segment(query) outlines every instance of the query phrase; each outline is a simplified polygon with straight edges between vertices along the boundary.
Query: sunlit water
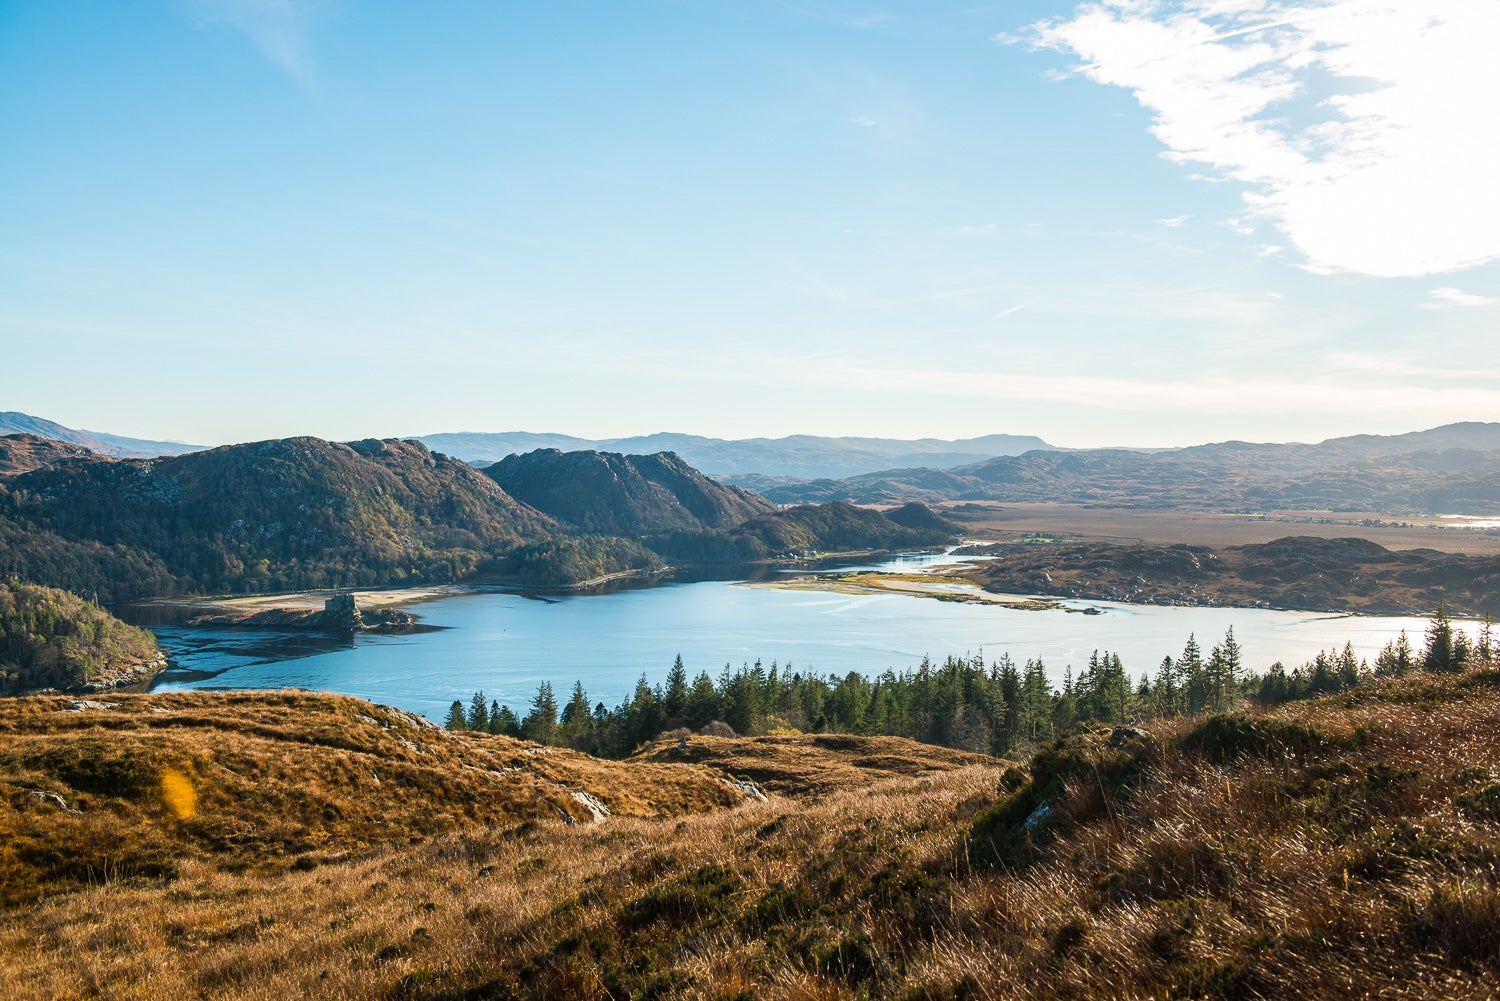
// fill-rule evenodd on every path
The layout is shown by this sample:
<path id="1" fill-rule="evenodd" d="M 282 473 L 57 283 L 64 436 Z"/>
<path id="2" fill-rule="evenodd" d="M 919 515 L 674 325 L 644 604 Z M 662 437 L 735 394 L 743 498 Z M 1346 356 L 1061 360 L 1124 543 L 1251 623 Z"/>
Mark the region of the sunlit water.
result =
<path id="1" fill-rule="evenodd" d="M 1350 643 L 1368 659 L 1404 628 L 1418 648 L 1427 622 L 1419 618 L 1370 617 L 1253 609 L 1182 608 L 1068 601 L 1071 608 L 1096 607 L 1104 614 L 1024 610 L 895 594 L 861 595 L 737 586 L 730 582 L 712 581 L 542 599 L 497 590 L 463 594 L 410 606 L 431 631 L 343 638 L 263 630 L 153 627 L 175 663 L 152 690 L 305 688 L 353 695 L 442 719 L 449 704 L 477 690 L 523 711 L 540 681 L 550 680 L 563 701 L 575 680 L 582 680 L 592 700 L 614 705 L 627 695 L 643 671 L 657 683 L 680 652 L 691 674 L 760 659 L 805 671 L 872 674 L 916 666 L 922 658 L 971 653 L 1044 659 L 1056 684 L 1069 664 L 1077 670 L 1095 649 L 1117 652 L 1132 675 L 1153 671 L 1165 655 L 1177 656 L 1192 633 L 1206 652 L 1232 626 L 1249 666 L 1259 671 L 1279 660 L 1291 667 L 1311 659 L 1319 650 Z M 890 561 L 885 568 L 909 570 L 950 560 L 940 557 Z"/>

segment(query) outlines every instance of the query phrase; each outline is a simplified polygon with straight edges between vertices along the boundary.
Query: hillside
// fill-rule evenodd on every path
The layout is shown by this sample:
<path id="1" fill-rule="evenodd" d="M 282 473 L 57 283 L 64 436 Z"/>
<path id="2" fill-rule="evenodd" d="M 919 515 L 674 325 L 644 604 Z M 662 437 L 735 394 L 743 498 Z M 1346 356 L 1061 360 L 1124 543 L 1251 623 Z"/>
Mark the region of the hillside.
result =
<path id="1" fill-rule="evenodd" d="M 541 748 L 501 736 L 453 735 L 410 713 L 339 696 L 290 691 L 277 694 L 114 695 L 106 708 L 67 711 L 69 699 L 37 697 L 0 702 L 0 766 L 5 796 L 0 806 L 0 901 L 8 906 L 86 885 L 94 875 L 168 877 L 197 862 L 216 868 L 274 873 L 381 845 L 405 845 L 443 832 L 498 832 L 545 820 L 590 822 L 604 810 L 616 817 L 667 817 L 735 805 L 746 797 L 710 768 L 681 764 L 629 768 L 563 749 Z"/>
<path id="2" fill-rule="evenodd" d="M 68 592 L 41 586 L 11 582 L 0 585 L 0 695 L 46 688 L 104 690 L 118 685 L 144 682 L 166 663 L 151 632 L 126 625 L 103 609 Z"/>
<path id="3" fill-rule="evenodd" d="M 1268 713 L 1161 722 L 1150 728 L 1084 728 L 1043 747 L 1027 768 L 970 756 L 938 763 L 903 741 L 689 741 L 696 765 L 673 762 L 674 743 L 613 766 L 557 752 L 537 757 L 504 737 L 440 735 L 378 706 L 305 695 L 131 697 L 114 713 L 58 714 L 56 699 L 0 704 L 0 741 L 5 761 L 6 885 L 34 901 L 0 923 L 0 988 L 8 997 L 149 996 L 404 998 L 1022 998 L 1486 997 L 1500 991 L 1500 900 L 1491 870 L 1500 847 L 1500 673 L 1482 672 L 1387 681 Z M 763 802 L 726 791 L 719 767 L 765 760 L 791 776 Z M 639 804 L 592 825 L 546 819 L 551 805 L 583 820 L 556 782 Z M 800 754 L 831 782 L 805 785 Z"/>
<path id="4" fill-rule="evenodd" d="M 27 434 L 76 445 L 100 455 L 119 457 L 137 457 L 144 458 L 180 454 L 200 450 L 205 447 L 172 441 L 158 441 L 134 438 L 101 432 L 75 430 L 45 419 L 17 412 L 0 412 L 0 435 Z"/>
<path id="5" fill-rule="evenodd" d="M 0 478 L 27 472 L 68 459 L 88 456 L 92 454 L 89 449 L 82 446 L 55 440 L 28 433 L 14 433 L 0 437 Z"/>
<path id="6" fill-rule="evenodd" d="M 1194 510 L 1357 510 L 1390 513 L 1437 512 L 1480 514 L 1500 512 L 1500 424 L 1459 424 L 1401 436 L 1361 436 L 1309 445 L 1230 442 L 1163 451 L 1096 449 L 1067 452 L 1033 452 L 944 469 L 916 468 L 890 469 L 840 480 L 824 479 L 802 483 L 754 478 L 734 479 L 779 503 L 820 502 L 890 503 L 902 500 L 992 500 Z"/>
<path id="7" fill-rule="evenodd" d="M 1283 608 L 1422 616 L 1444 601 L 1453 614 L 1465 616 L 1500 615 L 1500 557 L 1459 555 L 1424 549 L 1393 551 L 1366 540 L 1346 538 L 1286 537 L 1269 543 L 1227 547 L 1127 545 L 1083 543 L 978 546 L 980 552 L 995 557 L 965 570 L 965 577 L 990 591 L 1007 594 L 1035 594 L 1144 603 Z"/>
<path id="8" fill-rule="evenodd" d="M 521 455 L 512 455 L 484 470 L 505 492 L 575 530 L 606 535 L 636 536 L 672 530 L 730 528 L 773 509 L 773 505 L 751 492 L 714 482 L 671 452 L 636 455 L 589 451 L 562 452 L 555 449 L 541 449 Z"/>
<path id="9" fill-rule="evenodd" d="M 841 503 L 803 505 L 761 515 L 729 530 L 667 532 L 646 539 L 647 545 L 673 563 L 735 563 L 799 557 L 806 554 L 927 548 L 945 544 L 957 537 L 958 528 L 917 503 L 888 513 Z"/>
<path id="10" fill-rule="evenodd" d="M 150 595 L 359 586 L 457 580 L 555 527 L 551 520 L 512 498 L 474 468 L 410 442 L 371 440 L 344 445 L 307 437 L 231 446 L 156 460 L 75 460 L 11 477 L 0 491 L 0 572 L 117 600 Z"/>
<path id="11" fill-rule="evenodd" d="M 998 434 L 953 441 L 937 439 L 904 440 L 860 437 L 827 437 L 796 435 L 776 439 L 764 438 L 729 440 L 679 433 L 665 433 L 614 439 L 591 440 L 562 435 L 513 432 L 509 433 L 459 433 L 424 435 L 419 439 L 429 446 L 478 464 L 495 462 L 511 454 L 547 448 L 639 454 L 674 452 L 690 465 L 710 476 L 721 477 L 760 474 L 804 478 L 845 477 L 894 467 L 924 465 L 942 468 L 976 462 L 999 455 L 1017 455 L 1027 451 L 1053 448 L 1036 436 Z"/>

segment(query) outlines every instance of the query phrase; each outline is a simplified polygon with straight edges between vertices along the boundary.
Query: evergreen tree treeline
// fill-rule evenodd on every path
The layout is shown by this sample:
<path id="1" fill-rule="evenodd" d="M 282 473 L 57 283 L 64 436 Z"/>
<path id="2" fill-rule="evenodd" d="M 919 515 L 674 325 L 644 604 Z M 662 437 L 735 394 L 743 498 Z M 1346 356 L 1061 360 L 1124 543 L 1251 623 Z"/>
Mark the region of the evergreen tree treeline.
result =
<path id="1" fill-rule="evenodd" d="M 679 654 L 661 684 L 653 685 L 643 673 L 630 696 L 612 710 L 591 702 L 580 681 L 560 714 L 550 681 L 541 684 L 524 719 L 476 691 L 467 709 L 455 700 L 446 723 L 450 729 L 485 730 L 619 758 L 660 735 L 700 731 L 715 724 L 742 736 L 805 732 L 900 736 L 968 751 L 1005 755 L 1021 753 L 1083 721 L 1118 724 L 1222 712 L 1250 703 L 1266 706 L 1347 690 L 1378 676 L 1393 676 L 1416 670 L 1460 670 L 1469 662 L 1491 662 L 1496 654 L 1487 620 L 1476 642 L 1454 627 L 1441 606 L 1430 621 L 1424 649 L 1416 653 L 1404 632 L 1381 651 L 1373 667 L 1356 656 L 1352 645 L 1324 652 L 1290 672 L 1279 662 L 1262 674 L 1249 673 L 1231 627 L 1206 655 L 1193 635 L 1177 658 L 1165 657 L 1154 673 L 1132 680 L 1118 654 L 1096 650 L 1076 677 L 1069 668 L 1060 689 L 1053 689 L 1041 658 L 1019 664 L 1006 654 L 987 664 L 982 655 L 950 656 L 939 665 L 926 658 L 916 668 L 869 677 L 860 674 L 824 675 L 757 661 L 733 670 L 727 663 L 716 678 L 701 670 L 692 680 Z"/>

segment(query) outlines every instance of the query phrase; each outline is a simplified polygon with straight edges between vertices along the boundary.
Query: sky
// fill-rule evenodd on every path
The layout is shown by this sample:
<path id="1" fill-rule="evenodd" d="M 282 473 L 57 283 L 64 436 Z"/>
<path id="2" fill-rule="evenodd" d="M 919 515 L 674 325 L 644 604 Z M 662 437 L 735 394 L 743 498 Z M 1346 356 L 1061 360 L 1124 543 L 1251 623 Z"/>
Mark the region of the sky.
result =
<path id="1" fill-rule="evenodd" d="M 962 438 L 994 433 L 1035 434 L 1062 446 L 1169 446 L 1228 439 L 1305 441 L 1500 418 L 1500 59 L 1500 0 L 1194 0 L 1085 3 L 780 0 L 386 2 L 382 0 L 146 0 L 122 5 L 0 0 L 0 407 L 107 433 L 215 444 L 305 433 L 335 439 L 514 429 L 604 438 L 673 430 L 727 438 L 805 434 Z"/>

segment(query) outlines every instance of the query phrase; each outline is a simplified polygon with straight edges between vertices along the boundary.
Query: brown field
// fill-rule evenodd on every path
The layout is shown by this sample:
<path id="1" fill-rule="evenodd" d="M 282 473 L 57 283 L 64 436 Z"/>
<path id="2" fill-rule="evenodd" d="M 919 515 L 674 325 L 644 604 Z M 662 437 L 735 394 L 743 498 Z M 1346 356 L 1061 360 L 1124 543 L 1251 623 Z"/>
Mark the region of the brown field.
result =
<path id="1" fill-rule="evenodd" d="M 1469 555 L 1500 555 L 1500 532 L 1442 527 L 1441 519 L 1398 519 L 1371 513 L 1299 511 L 1246 515 L 1121 508 L 1095 508 L 1060 504 L 979 502 L 953 502 L 940 507 L 945 515 L 964 505 L 991 509 L 992 513 L 955 518 L 967 533 L 979 537 L 1008 538 L 1035 533 L 1079 541 L 1177 543 L 1217 547 L 1263 543 L 1294 535 L 1365 538 L 1393 550 L 1424 548 Z"/>
<path id="2" fill-rule="evenodd" d="M 1154 723 L 1151 731 L 1084 730 L 1042 750 L 1027 769 L 904 743 L 844 737 L 692 742 L 687 763 L 667 744 L 627 763 L 575 764 L 574 781 L 629 783 L 642 809 L 593 824 L 491 822 L 463 788 L 393 770 L 377 792 L 257 770 L 268 749 L 249 742 L 231 773 L 262 776 L 263 795 L 352 803 L 373 794 L 383 810 L 409 804 L 397 827 L 427 815 L 421 834 L 345 843 L 341 833 L 294 865 L 261 865 L 270 849 L 256 843 L 205 851 L 161 785 L 77 788 L 87 762 L 116 760 L 34 709 L 4 717 L 8 808 L 38 830 L 64 831 L 79 818 L 19 790 L 15 769 L 89 813 L 123 818 L 113 847 L 136 835 L 129 811 L 151 814 L 170 872 L 100 871 L 84 884 L 59 884 L 0 915 L 0 994 L 8 998 L 146 997 L 406 999 L 848 999 L 1493 997 L 1500 993 L 1500 672 L 1373 683 L 1350 694 L 1261 714 Z M 313 761 L 387 751 L 344 748 L 325 727 L 352 699 L 313 704 L 309 740 L 298 741 L 294 704 L 245 695 L 236 711 L 266 699 L 273 707 L 241 731 L 209 727 L 202 742 L 162 743 L 156 767 L 173 761 L 189 777 L 210 774 L 182 755 L 263 738 L 294 762 L 300 745 Z M 662 809 L 657 779 L 679 782 L 762 767 L 770 800 Z M 431 737 L 456 781 L 468 762 L 523 750 L 503 737 Z M 199 804 L 254 831 L 278 822 L 258 801 L 204 796 Z M 144 754 L 154 747 L 147 719 L 122 729 L 122 746 Z M 53 739 L 53 758 L 27 743 Z M 130 707 L 149 715 L 154 695 Z"/>

